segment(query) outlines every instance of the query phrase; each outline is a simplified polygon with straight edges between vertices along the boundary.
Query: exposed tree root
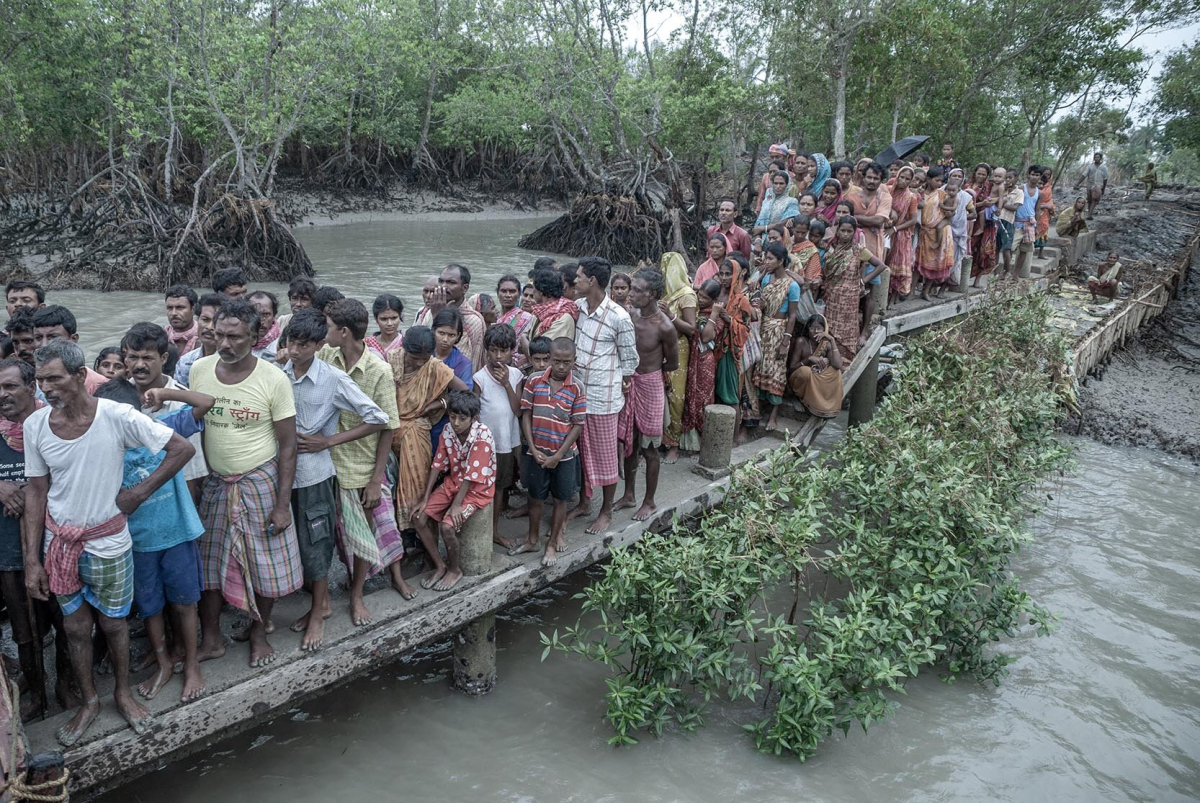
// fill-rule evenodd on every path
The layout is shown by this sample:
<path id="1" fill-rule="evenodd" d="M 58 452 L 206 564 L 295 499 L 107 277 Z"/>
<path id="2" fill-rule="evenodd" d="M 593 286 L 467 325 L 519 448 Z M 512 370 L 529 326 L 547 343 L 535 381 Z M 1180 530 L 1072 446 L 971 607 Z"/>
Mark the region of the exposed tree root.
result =
<path id="1" fill-rule="evenodd" d="M 676 212 L 655 212 L 633 197 L 602 194 L 589 194 L 578 197 L 568 212 L 522 238 L 518 244 L 524 248 L 578 256 L 601 255 L 616 264 L 633 265 L 644 259 L 657 262 L 665 251 L 677 250 L 679 243 L 699 242 L 699 231 L 675 232 L 672 219 L 687 220 Z M 688 228 L 688 222 L 682 222 L 681 227 Z"/>

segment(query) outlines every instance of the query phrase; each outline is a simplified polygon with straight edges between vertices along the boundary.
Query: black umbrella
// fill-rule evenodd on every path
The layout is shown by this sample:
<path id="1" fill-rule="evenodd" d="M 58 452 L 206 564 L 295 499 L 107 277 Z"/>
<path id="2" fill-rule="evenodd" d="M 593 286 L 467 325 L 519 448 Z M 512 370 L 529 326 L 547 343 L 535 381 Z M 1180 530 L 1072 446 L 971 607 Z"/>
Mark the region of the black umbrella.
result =
<path id="1" fill-rule="evenodd" d="M 884 149 L 875 158 L 876 162 L 886 167 L 894 161 L 903 159 L 916 151 L 929 140 L 930 136 L 912 136 L 903 138 Z"/>

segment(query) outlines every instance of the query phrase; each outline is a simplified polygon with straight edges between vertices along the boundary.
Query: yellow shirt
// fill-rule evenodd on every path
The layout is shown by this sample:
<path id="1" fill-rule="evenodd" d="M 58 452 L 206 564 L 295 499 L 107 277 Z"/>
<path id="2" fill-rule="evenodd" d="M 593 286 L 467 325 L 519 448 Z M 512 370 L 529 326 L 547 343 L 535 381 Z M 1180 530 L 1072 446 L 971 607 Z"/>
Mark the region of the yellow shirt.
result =
<path id="1" fill-rule="evenodd" d="M 289 379 L 282 370 L 261 360 L 255 360 L 255 368 L 245 380 L 233 385 L 222 383 L 214 373 L 220 357 L 214 355 L 196 360 L 191 369 L 190 390 L 214 396 L 215 404 L 205 417 L 204 452 L 210 466 L 216 474 L 234 475 L 248 472 L 274 458 L 278 451 L 273 422 L 296 417 L 294 399 Z"/>

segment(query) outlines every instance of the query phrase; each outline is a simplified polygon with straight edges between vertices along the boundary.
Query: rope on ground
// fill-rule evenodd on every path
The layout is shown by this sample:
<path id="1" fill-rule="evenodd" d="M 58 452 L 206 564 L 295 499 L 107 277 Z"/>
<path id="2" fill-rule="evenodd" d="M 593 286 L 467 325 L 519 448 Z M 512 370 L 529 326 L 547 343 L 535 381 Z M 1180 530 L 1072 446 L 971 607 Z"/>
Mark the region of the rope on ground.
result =
<path id="1" fill-rule="evenodd" d="M 34 803 L 62 803 L 68 800 L 68 782 L 70 770 L 64 766 L 60 777 L 46 781 L 32 784 L 26 782 L 23 776 L 18 774 L 17 759 L 17 748 L 22 738 L 19 732 L 20 712 L 17 704 L 18 696 L 14 694 L 9 682 L 1 682 L 0 687 L 4 702 L 16 725 L 11 732 L 7 770 L 15 776 L 0 785 L 0 796 L 7 794 L 9 800 L 13 803 L 20 801 L 30 801 Z"/>

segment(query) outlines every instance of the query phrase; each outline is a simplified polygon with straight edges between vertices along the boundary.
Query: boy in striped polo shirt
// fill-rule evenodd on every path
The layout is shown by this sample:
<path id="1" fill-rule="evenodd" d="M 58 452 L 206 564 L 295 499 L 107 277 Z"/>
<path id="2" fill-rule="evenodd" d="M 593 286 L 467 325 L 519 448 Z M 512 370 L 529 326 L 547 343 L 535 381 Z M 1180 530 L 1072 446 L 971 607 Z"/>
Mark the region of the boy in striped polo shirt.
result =
<path id="1" fill-rule="evenodd" d="M 522 429 L 529 451 L 525 457 L 530 497 L 528 534 L 525 543 L 510 551 L 510 555 L 533 551 L 537 548 L 544 500 L 553 495 L 551 531 L 542 560 L 542 565 L 551 565 L 565 546 L 566 505 L 577 491 L 576 459 L 578 455 L 576 444 L 584 423 L 587 403 L 583 386 L 574 380 L 575 342 L 568 338 L 557 338 L 552 343 L 549 370 L 542 374 L 533 374 L 526 380 L 521 401 Z"/>

